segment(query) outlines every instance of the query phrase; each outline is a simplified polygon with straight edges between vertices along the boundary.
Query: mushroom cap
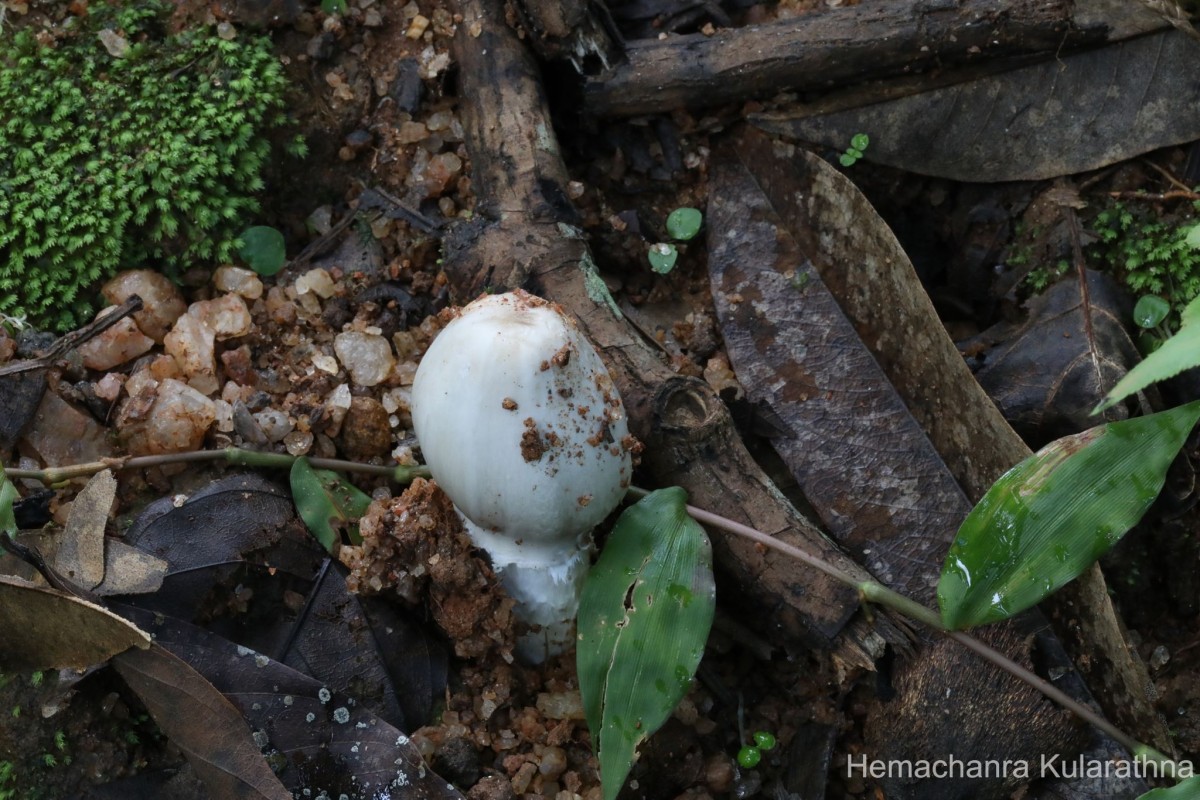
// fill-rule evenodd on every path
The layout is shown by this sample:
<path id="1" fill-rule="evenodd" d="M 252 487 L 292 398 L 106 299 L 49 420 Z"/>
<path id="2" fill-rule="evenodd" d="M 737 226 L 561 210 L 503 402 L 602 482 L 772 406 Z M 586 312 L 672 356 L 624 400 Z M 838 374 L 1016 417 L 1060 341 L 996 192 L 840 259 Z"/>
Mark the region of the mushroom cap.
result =
<path id="1" fill-rule="evenodd" d="M 616 508 L 631 478 L 630 439 L 624 408 L 608 372 L 595 349 L 558 307 L 522 291 L 483 297 L 469 304 L 438 334 L 421 361 L 414 380 L 411 404 L 415 431 L 431 475 L 466 517 L 480 527 L 513 541 L 518 549 L 508 556 L 489 547 L 498 566 L 508 560 L 527 560 L 541 551 L 559 558 L 578 547 L 577 540 Z"/>

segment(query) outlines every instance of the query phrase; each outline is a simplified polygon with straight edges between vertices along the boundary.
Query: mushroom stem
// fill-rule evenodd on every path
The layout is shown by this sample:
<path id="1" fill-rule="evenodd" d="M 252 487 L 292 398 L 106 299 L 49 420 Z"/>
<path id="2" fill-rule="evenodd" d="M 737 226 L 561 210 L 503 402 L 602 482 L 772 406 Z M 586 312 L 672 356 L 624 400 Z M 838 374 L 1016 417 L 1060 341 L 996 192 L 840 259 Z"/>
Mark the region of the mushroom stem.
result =
<path id="1" fill-rule="evenodd" d="M 537 664 L 568 649 L 573 641 L 575 621 L 581 588 L 588 572 L 593 549 L 590 532 L 567 544 L 514 544 L 511 536 L 488 531 L 475 524 L 460 513 L 464 527 L 476 545 L 490 553 L 494 568 L 505 590 L 514 601 L 516 616 L 531 627 L 517 638 L 516 656 L 526 663 Z"/>

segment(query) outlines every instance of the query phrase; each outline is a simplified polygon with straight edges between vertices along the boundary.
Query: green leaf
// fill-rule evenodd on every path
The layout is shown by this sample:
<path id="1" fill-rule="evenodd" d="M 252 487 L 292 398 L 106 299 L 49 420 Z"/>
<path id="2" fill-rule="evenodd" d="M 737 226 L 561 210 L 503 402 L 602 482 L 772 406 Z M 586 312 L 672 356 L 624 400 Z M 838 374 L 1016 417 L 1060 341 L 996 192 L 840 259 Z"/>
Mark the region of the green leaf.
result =
<path id="1" fill-rule="evenodd" d="M 666 221 L 666 228 L 669 235 L 675 240 L 686 241 L 695 237 L 701 228 L 703 220 L 702 214 L 698 209 L 687 207 L 682 207 L 674 210 L 668 217 Z"/>
<path id="2" fill-rule="evenodd" d="M 1200 223 L 1198 223 L 1189 230 L 1184 239 L 1185 244 L 1193 248 L 1200 249 Z"/>
<path id="3" fill-rule="evenodd" d="M 678 257 L 678 252 L 674 245 L 663 243 L 651 245 L 648 254 L 648 259 L 654 272 L 661 274 L 667 274 L 674 268 Z"/>
<path id="4" fill-rule="evenodd" d="M 1166 318 L 1170 311 L 1170 304 L 1163 298 L 1153 295 L 1148 295 L 1140 297 L 1135 306 L 1133 314 L 1135 324 L 1144 329 L 1151 329 L 1158 325 Z"/>
<path id="5" fill-rule="evenodd" d="M 1187 305 L 1182 312 L 1180 330 L 1125 375 L 1094 410 L 1093 414 L 1099 413 L 1151 384 L 1171 377 L 1183 371 L 1200 365 L 1200 296 Z"/>
<path id="6" fill-rule="evenodd" d="M 842 166 L 847 167 L 853 166 L 858 161 L 858 156 L 854 155 L 849 150 L 839 156 L 839 161 Z"/>
<path id="7" fill-rule="evenodd" d="M 577 669 L 587 722 L 599 761 L 604 800 L 616 798 L 632 765 L 637 747 L 664 723 L 687 692 L 703 653 L 716 605 L 711 548 L 703 529 L 686 513 L 686 492 L 677 487 L 654 491 L 622 514 L 582 590 L 578 622 Z"/>
<path id="8" fill-rule="evenodd" d="M 851 146 L 854 150 L 859 151 L 858 155 L 861 156 L 863 151 L 869 146 L 870 141 L 869 136 L 863 133 L 858 133 L 853 136 L 851 140 Z"/>
<path id="9" fill-rule="evenodd" d="M 18 529 L 15 518 L 13 505 L 19 495 L 14 485 L 2 471 L 4 466 L 0 465 L 0 506 L 0 533 L 7 534 L 11 537 L 17 533 Z"/>
<path id="10" fill-rule="evenodd" d="M 269 226 L 254 226 L 243 232 L 240 237 L 242 243 L 238 252 L 247 265 L 261 276 L 271 276 L 279 272 L 286 262 L 286 255 L 284 238 L 281 232 Z"/>
<path id="11" fill-rule="evenodd" d="M 299 514 L 310 531 L 327 550 L 333 553 L 341 541 L 339 530 L 347 530 L 352 545 L 361 543 L 357 522 L 366 511 L 371 502 L 371 498 L 334 472 L 326 470 L 314 470 L 305 458 L 297 458 L 290 471 L 290 482 L 293 499 Z"/>
<path id="12" fill-rule="evenodd" d="M 1173 786 L 1154 789 L 1139 796 L 1136 800 L 1195 800 L 1200 797 L 1200 776 L 1193 776 Z"/>
<path id="13" fill-rule="evenodd" d="M 944 626 L 956 630 L 1005 619 L 1031 606 L 1076 577 L 1121 538 L 1142 517 L 1162 488 L 1167 470 L 1200 415 L 1200 400 L 1157 414 L 1111 423 L 1057 440 L 1005 473 L 989 490 L 964 521 L 948 554 L 937 589 Z"/>

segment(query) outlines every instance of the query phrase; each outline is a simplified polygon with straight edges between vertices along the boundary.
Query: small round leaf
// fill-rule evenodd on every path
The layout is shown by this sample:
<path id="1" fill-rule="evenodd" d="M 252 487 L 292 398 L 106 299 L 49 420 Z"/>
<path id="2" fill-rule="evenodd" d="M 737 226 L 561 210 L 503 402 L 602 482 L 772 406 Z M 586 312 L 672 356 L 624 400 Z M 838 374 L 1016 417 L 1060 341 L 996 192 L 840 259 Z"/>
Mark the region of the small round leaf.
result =
<path id="1" fill-rule="evenodd" d="M 1170 304 L 1164 299 L 1154 295 L 1147 295 L 1140 298 L 1136 303 L 1133 314 L 1136 324 L 1143 329 L 1151 329 L 1158 325 L 1166 318 L 1170 311 Z"/>
<path id="2" fill-rule="evenodd" d="M 653 271 L 659 274 L 668 274 L 674 267 L 677 261 L 678 256 L 678 252 L 674 245 L 663 243 L 651 245 L 648 255 L 648 259 Z"/>
<path id="3" fill-rule="evenodd" d="M 281 232 L 270 226 L 254 226 L 243 232 L 240 237 L 241 243 L 238 254 L 252 270 L 263 276 L 270 276 L 279 272 L 286 262 L 286 255 L 284 238 Z"/>
<path id="4" fill-rule="evenodd" d="M 868 135 L 860 133 L 853 136 L 851 140 L 851 147 L 859 151 L 863 151 L 868 147 L 870 140 Z"/>
<path id="5" fill-rule="evenodd" d="M 694 238 L 701 228 L 703 220 L 702 214 L 698 209 L 687 207 L 682 207 L 673 211 L 668 217 L 666 223 L 667 232 L 674 240 L 685 241 Z"/>

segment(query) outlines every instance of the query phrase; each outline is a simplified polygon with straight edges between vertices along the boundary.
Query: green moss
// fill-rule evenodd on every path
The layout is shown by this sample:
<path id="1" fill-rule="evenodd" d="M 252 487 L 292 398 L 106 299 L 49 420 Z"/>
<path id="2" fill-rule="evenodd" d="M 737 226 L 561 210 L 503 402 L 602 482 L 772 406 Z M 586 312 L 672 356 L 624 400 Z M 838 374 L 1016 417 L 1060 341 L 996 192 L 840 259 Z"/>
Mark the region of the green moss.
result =
<path id="1" fill-rule="evenodd" d="M 212 29 L 167 33 L 168 2 L 142 0 L 118 9 L 98 3 L 55 43 L 43 43 L 27 31 L 0 34 L 0 265 L 0 314 L 28 317 L 36 326 L 64 330 L 88 317 L 93 284 L 123 268 L 150 266 L 170 272 L 200 263 L 227 260 L 234 254 L 237 234 L 260 208 L 255 195 L 263 188 L 262 171 L 272 149 L 265 134 L 282 123 L 286 80 L 266 38 L 220 39 Z M 129 47 L 119 58 L 109 53 L 99 33 L 117 34 Z"/>
<path id="2" fill-rule="evenodd" d="M 1180 310 L 1200 293 L 1200 249 L 1191 246 L 1185 241 L 1200 214 L 1200 203 L 1193 204 L 1191 213 L 1174 219 L 1160 219 L 1144 211 L 1116 203 L 1096 215 L 1093 226 L 1099 241 L 1089 249 L 1095 263 L 1106 266 L 1137 296 L 1156 295 L 1168 301 L 1176 318 Z"/>

